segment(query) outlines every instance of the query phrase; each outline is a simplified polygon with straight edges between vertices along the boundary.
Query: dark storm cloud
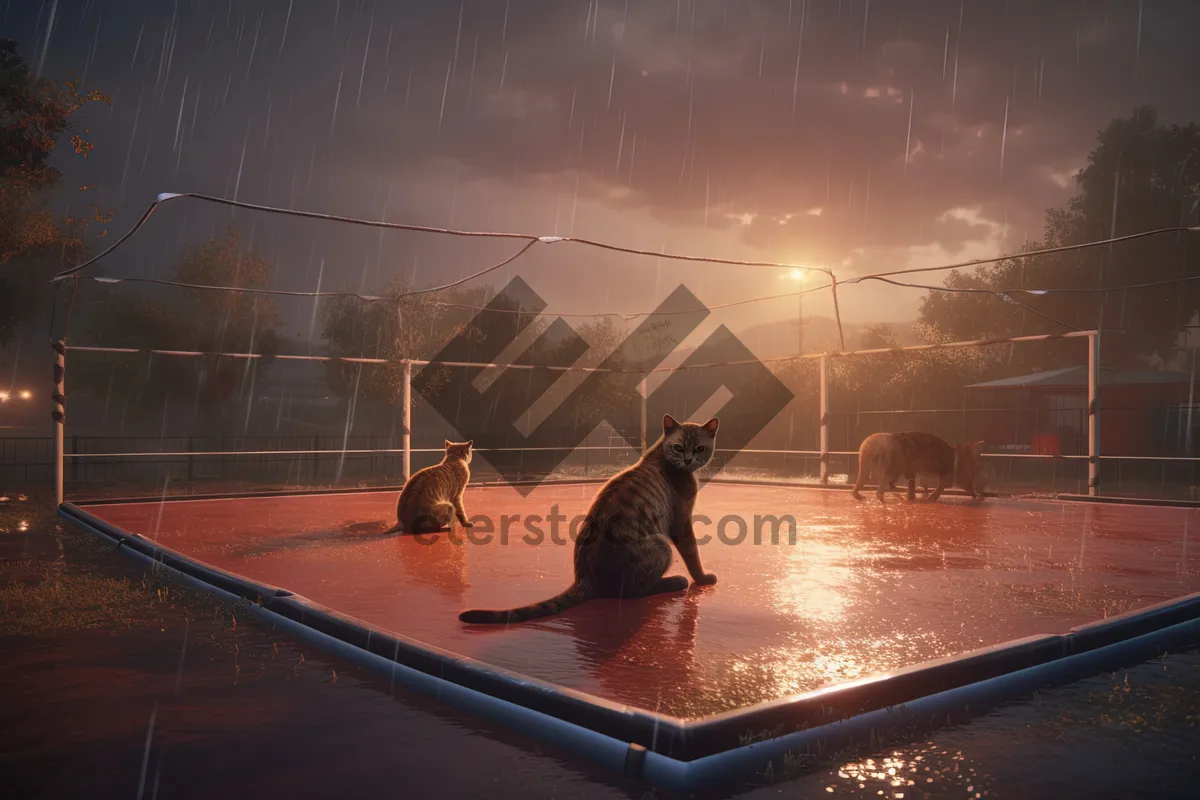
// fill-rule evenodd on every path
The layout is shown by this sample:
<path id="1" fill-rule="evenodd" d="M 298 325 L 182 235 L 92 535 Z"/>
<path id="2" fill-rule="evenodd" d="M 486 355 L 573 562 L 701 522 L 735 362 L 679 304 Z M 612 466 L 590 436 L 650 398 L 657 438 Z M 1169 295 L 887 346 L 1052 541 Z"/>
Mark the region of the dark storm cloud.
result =
<path id="1" fill-rule="evenodd" d="M 669 224 L 723 226 L 776 257 L 872 266 L 872 253 L 903 259 L 905 249 L 936 244 L 950 251 L 1006 228 L 1010 243 L 1040 233 L 1043 211 L 1070 195 L 1070 180 L 1108 120 L 1150 101 L 1170 120 L 1200 119 L 1194 76 L 1200 72 L 1200 4 L 1188 1 L 1108 2 L 841 0 L 430 0 L 396 3 L 345 1 L 100 2 L 8 3 L 4 24 L 36 61 L 54 11 L 46 68 L 57 75 L 71 67 L 117 99 L 113 109 L 95 116 L 92 135 L 104 160 L 92 159 L 89 178 L 127 221 L 158 191 L 178 187 L 271 203 L 378 216 L 383 206 L 437 224 L 424 199 L 429 186 L 407 181 L 417 167 L 443 184 L 470 176 L 594 197 Z"/>
<path id="2" fill-rule="evenodd" d="M 387 143 L 375 139 L 365 118 L 353 122 L 362 160 L 371 164 L 384 153 L 418 160 L 434 154 L 456 158 L 481 174 L 525 182 L 557 175 L 573 189 L 575 172 L 583 172 L 582 190 L 605 194 L 609 203 L 643 208 L 666 222 L 734 226 L 741 214 L 747 240 L 836 261 L 857 250 L 939 244 L 951 251 L 992 231 L 990 226 L 945 216 L 953 208 L 979 208 L 983 219 L 1006 226 L 1012 240 L 1039 235 L 1044 208 L 1062 201 L 1099 128 L 1143 102 L 1155 102 L 1168 117 L 1186 120 L 1200 116 L 1188 82 L 1200 66 L 1190 41 L 1200 31 L 1196 3 L 1146 3 L 1140 13 L 1137 3 L 871 3 L 865 20 L 863 2 L 564 2 L 555 15 L 529 14 L 501 44 L 492 12 L 465 16 L 457 72 L 446 90 L 445 66 L 426 70 L 421 106 L 446 103 L 440 133 L 431 136 L 428 120 Z M 464 76 L 464 57 L 477 64 L 471 84 Z M 457 15 L 443 8 L 442 28 Z"/>

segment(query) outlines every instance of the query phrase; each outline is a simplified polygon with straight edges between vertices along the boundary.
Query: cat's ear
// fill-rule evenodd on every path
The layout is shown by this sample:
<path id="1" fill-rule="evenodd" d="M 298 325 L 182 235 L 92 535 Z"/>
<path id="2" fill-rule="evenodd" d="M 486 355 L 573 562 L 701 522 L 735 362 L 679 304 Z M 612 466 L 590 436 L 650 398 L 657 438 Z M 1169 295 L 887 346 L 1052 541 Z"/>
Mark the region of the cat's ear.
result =
<path id="1" fill-rule="evenodd" d="M 452 447 L 454 443 L 447 439 L 446 441 L 445 439 L 444 445 L 447 449 Z"/>
<path id="2" fill-rule="evenodd" d="M 473 440 L 470 440 L 465 443 L 465 446 L 470 450 L 473 446 Z"/>
<path id="3" fill-rule="evenodd" d="M 717 417 L 713 417 L 702 426 L 706 433 L 711 436 L 715 436 L 718 430 L 719 424 L 719 420 Z"/>
<path id="4" fill-rule="evenodd" d="M 670 414 L 665 414 L 662 423 L 664 433 L 668 435 L 672 433 L 678 428 L 679 424 Z"/>

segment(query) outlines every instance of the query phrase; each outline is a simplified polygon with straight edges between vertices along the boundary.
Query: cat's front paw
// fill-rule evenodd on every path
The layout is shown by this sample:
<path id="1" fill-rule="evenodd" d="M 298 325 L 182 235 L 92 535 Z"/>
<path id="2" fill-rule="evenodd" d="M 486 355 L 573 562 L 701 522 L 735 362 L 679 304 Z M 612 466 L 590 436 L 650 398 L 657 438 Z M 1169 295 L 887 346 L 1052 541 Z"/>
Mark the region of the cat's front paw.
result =
<path id="1" fill-rule="evenodd" d="M 704 586 L 716 584 L 717 580 L 717 576 L 713 574 L 705 574 L 695 580 L 695 584 Z"/>
<path id="2" fill-rule="evenodd" d="M 470 528 L 474 527 L 474 523 L 464 520 L 460 522 L 462 524 L 464 528 Z"/>

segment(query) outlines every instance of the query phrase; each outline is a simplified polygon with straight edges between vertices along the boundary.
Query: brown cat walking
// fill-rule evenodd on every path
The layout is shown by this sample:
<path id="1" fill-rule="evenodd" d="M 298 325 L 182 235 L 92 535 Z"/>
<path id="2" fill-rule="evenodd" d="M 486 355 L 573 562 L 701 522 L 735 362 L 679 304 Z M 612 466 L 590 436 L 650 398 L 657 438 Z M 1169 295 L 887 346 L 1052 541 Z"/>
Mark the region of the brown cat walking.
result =
<path id="1" fill-rule="evenodd" d="M 397 524 L 386 533 L 398 532 L 416 534 L 449 531 L 451 522 L 455 519 L 464 527 L 469 528 L 473 526 L 467 519 L 463 503 L 463 495 L 470 478 L 469 465 L 472 459 L 472 441 L 457 443 L 446 440 L 445 455 L 440 463 L 422 469 L 411 475 L 403 487 L 397 505 Z"/>
<path id="2" fill-rule="evenodd" d="M 937 476 L 937 487 L 927 498 L 929 502 L 936 502 L 948 484 L 958 486 L 978 499 L 983 498 L 981 450 L 984 442 L 980 441 L 951 445 L 935 435 L 923 432 L 873 433 L 862 442 L 858 456 L 858 475 L 852 492 L 855 499 L 862 500 L 860 492 L 869 475 L 873 477 L 877 485 L 877 497 L 883 503 L 885 489 L 894 488 L 896 480 L 903 475 L 908 481 L 907 499 L 914 502 L 917 474 Z"/>
<path id="3" fill-rule="evenodd" d="M 699 486 L 694 473 L 711 460 L 719 423 L 716 417 L 704 424 L 680 423 L 667 414 L 663 417 L 663 435 L 635 464 L 612 477 L 597 494 L 579 530 L 574 549 L 574 583 L 564 591 L 549 600 L 509 610 L 468 610 L 458 616 L 463 623 L 502 624 L 527 621 L 559 613 L 588 600 L 601 597 L 630 598 L 686 590 L 689 580 L 682 576 L 663 577 L 671 562 L 673 543 L 693 580 L 702 586 L 716 583 L 716 576 L 703 571 L 692 524 L 692 513 Z"/>

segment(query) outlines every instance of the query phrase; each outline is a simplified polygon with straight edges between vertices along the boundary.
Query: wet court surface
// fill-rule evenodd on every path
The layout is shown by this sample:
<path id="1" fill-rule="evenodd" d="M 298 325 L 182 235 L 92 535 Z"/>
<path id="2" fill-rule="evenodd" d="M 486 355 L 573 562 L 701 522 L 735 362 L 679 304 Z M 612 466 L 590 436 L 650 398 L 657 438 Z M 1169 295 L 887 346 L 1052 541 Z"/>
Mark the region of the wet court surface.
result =
<path id="1" fill-rule="evenodd" d="M 704 567 L 719 576 L 717 585 L 648 599 L 593 601 L 558 617 L 513 627 L 479 628 L 461 624 L 456 613 L 470 607 L 504 608 L 546 599 L 571 581 L 570 523 L 588 507 L 596 485 L 544 486 L 525 498 L 508 486 L 469 489 L 466 510 L 477 521 L 471 542 L 462 533 L 419 538 L 378 535 L 394 522 L 395 492 L 89 506 L 90 513 L 217 567 L 281 587 L 390 631 L 527 675 L 641 707 L 689 718 L 736 708 L 1036 633 L 1049 633 L 1200 590 L 1200 561 L 1189 550 L 1189 530 L 1196 531 L 1200 511 L 1112 505 L 944 498 L 939 504 L 855 501 L 845 492 L 712 484 L 700 492 L 696 513 L 712 522 L 697 524 Z M 783 519 L 776 542 L 770 526 L 754 520 L 771 516 Z M 789 541 L 788 515 L 796 520 L 794 542 Z M 677 556 L 668 574 L 685 574 Z"/>

